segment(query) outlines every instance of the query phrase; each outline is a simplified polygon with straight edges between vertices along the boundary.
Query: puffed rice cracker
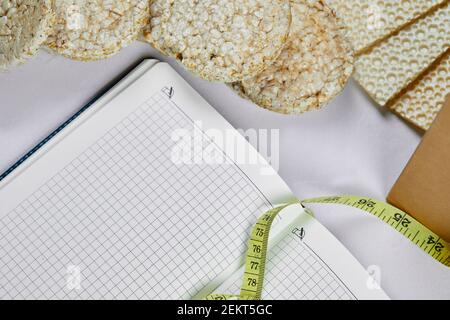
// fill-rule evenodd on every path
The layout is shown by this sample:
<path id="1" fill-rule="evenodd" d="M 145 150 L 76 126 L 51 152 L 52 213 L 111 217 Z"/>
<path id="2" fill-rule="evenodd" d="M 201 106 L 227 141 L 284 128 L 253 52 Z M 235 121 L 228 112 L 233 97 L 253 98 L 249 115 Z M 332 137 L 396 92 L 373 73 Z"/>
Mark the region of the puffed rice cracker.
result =
<path id="1" fill-rule="evenodd" d="M 54 3 L 56 15 L 56 23 L 53 31 L 48 40 L 47 45 L 56 52 L 72 59 L 85 61 L 96 60 L 107 58 L 113 55 L 136 39 L 148 21 L 150 15 L 148 0 L 58 0 Z"/>
<path id="2" fill-rule="evenodd" d="M 345 31 L 332 11 L 320 0 L 292 0 L 291 4 L 292 12 L 292 24 L 289 36 L 285 47 L 277 61 L 271 66 L 254 78 L 235 83 L 231 85 L 236 91 L 262 107 L 276 112 L 288 114 L 299 114 L 321 107 L 330 101 L 342 91 L 353 70 L 353 50 L 348 43 L 345 37 Z"/>
<path id="3" fill-rule="evenodd" d="M 146 39 L 155 47 L 164 53 L 177 59 L 189 70 L 203 78 L 211 81 L 232 82 L 254 76 L 260 72 L 276 59 L 280 53 L 288 35 L 291 18 L 289 0 L 151 0 L 151 22 L 148 29 L 144 31 Z"/>
<path id="4" fill-rule="evenodd" d="M 11 66 L 22 62 L 36 53 L 49 34 L 53 17 L 50 0 L 0 0 L 0 69 L 5 69 Z"/>

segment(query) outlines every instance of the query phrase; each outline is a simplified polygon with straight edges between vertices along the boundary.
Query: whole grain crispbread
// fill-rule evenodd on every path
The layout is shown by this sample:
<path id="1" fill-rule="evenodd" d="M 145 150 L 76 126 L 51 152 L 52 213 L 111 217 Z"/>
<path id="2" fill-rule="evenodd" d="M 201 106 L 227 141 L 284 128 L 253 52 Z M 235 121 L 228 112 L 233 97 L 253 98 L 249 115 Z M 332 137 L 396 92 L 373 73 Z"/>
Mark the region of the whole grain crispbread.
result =
<path id="1" fill-rule="evenodd" d="M 379 41 L 402 29 L 406 25 L 412 23 L 423 15 L 428 13 L 449 0 L 324 0 L 336 13 L 348 27 L 349 31 L 349 38 L 354 48 L 358 53 L 369 48 Z"/>
<path id="2" fill-rule="evenodd" d="M 355 62 L 355 71 L 354 78 L 378 104 L 384 106 L 389 104 L 406 88 L 413 82 L 450 48 L 450 33 L 448 29 L 450 25 L 450 0 L 445 5 L 409 26 L 403 29 L 396 34 L 375 46 L 368 51 L 358 56 Z"/>
<path id="3" fill-rule="evenodd" d="M 440 58 L 419 78 L 414 82 L 408 86 L 404 93 L 394 100 L 387 106 L 402 117 L 416 126 L 424 130 L 428 130 L 431 126 L 439 112 L 444 105 L 446 98 L 450 93 L 450 49 Z"/>

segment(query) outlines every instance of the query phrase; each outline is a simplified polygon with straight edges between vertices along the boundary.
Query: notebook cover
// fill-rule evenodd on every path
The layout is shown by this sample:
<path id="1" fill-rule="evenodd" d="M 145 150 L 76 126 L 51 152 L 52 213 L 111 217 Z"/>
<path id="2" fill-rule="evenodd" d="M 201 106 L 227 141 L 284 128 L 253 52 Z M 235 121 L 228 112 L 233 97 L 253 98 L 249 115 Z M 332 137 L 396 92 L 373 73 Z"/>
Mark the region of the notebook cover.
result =
<path id="1" fill-rule="evenodd" d="M 424 137 L 421 143 L 415 153 L 388 196 L 388 202 L 397 207 L 405 211 L 414 217 L 445 240 L 450 243 L 450 96 L 448 96 L 442 109 L 431 127 Z"/>

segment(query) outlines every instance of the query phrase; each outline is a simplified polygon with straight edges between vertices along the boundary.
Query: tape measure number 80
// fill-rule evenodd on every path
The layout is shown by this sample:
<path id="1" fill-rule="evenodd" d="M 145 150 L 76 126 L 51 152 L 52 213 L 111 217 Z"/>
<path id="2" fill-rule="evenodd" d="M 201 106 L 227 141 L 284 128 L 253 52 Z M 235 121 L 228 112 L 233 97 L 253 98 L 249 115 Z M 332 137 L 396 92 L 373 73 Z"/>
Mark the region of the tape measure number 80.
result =
<path id="1" fill-rule="evenodd" d="M 402 234 L 429 255 L 446 266 L 450 268 L 450 244 L 441 239 L 441 238 L 406 213 L 386 203 L 369 198 L 353 196 L 337 196 L 333 197 L 324 197 L 309 199 L 299 202 L 304 206 L 307 204 L 337 204 L 344 205 L 360 209 L 375 216 L 383 221 Z M 247 250 L 245 262 L 245 270 L 240 295 L 218 294 L 213 294 L 206 297 L 207 300 L 260 300 L 262 294 L 264 279 L 268 246 L 269 233 L 273 222 L 277 215 L 285 208 L 293 204 L 293 202 L 285 205 L 272 209 L 265 213 L 259 218 L 252 231 Z"/>

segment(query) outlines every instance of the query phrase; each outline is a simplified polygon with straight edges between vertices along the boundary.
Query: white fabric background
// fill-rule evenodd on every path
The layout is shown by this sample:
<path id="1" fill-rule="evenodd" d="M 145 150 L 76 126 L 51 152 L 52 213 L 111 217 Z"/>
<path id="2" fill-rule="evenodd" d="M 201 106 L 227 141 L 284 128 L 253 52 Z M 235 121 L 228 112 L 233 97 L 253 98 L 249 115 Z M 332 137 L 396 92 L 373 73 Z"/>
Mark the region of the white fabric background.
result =
<path id="1" fill-rule="evenodd" d="M 352 194 L 370 196 L 383 200 L 411 156 L 420 140 L 420 133 L 383 108 L 376 107 L 354 82 L 350 82 L 343 94 L 325 109 L 300 116 L 287 117 L 263 110 L 240 98 L 224 85 L 205 82 L 187 73 L 174 63 L 169 61 L 235 128 L 245 128 L 280 129 L 280 174 L 299 198 L 327 195 Z M 88 101 L 102 88 L 115 79 L 144 57 L 156 57 L 165 60 L 147 45 L 136 42 L 116 56 L 106 61 L 87 63 L 75 62 L 43 52 L 26 64 L 0 75 L 0 171 L 4 170 Z M 380 221 L 354 209 L 335 206 L 314 205 L 314 210 L 317 217 L 355 256 L 364 266 L 377 265 L 381 270 L 382 286 L 391 297 L 396 299 L 419 298 L 439 298 L 450 299 L 450 269 L 438 264 Z"/>

